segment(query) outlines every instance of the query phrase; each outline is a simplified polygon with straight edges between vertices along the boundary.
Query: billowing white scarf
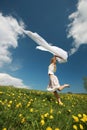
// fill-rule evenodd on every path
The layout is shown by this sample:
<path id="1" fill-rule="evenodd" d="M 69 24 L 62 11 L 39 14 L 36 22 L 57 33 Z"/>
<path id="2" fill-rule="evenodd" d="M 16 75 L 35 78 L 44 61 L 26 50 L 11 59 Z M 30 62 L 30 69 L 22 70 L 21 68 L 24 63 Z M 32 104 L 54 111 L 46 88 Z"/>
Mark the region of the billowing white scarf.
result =
<path id="1" fill-rule="evenodd" d="M 64 59 L 62 59 L 58 57 L 57 59 L 59 63 L 63 63 L 67 61 L 68 55 L 66 51 L 58 47 L 54 46 L 51 45 L 38 34 L 36 32 L 34 33 L 30 31 L 25 31 L 24 29 L 24 33 L 27 35 L 39 45 L 39 46 L 36 47 L 36 49 L 39 49 L 43 51 L 47 51 L 53 54 L 54 55 L 62 57 Z"/>

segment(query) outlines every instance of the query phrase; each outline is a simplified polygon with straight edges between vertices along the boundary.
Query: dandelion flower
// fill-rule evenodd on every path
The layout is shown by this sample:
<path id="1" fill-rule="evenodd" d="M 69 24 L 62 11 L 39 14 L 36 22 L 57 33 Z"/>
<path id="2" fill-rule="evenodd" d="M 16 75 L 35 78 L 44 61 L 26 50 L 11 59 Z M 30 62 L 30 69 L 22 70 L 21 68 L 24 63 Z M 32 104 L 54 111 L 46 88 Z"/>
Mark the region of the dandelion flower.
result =
<path id="1" fill-rule="evenodd" d="M 43 99 L 43 103 L 44 102 L 47 100 Z"/>
<path id="2" fill-rule="evenodd" d="M 83 117 L 81 119 L 82 122 L 87 122 L 87 115 L 85 114 L 83 114 Z"/>
<path id="3" fill-rule="evenodd" d="M 76 125 L 73 125 L 73 129 L 75 130 L 79 130 L 78 129 Z"/>
<path id="4" fill-rule="evenodd" d="M 40 125 L 44 125 L 45 123 L 46 122 L 42 119 L 40 123 L 42 124 Z"/>
<path id="5" fill-rule="evenodd" d="M 68 112 L 70 113 L 71 111 L 69 108 Z"/>
<path id="6" fill-rule="evenodd" d="M 45 113 L 44 116 L 44 117 L 48 117 L 49 113 Z"/>
<path id="7" fill-rule="evenodd" d="M 82 124 L 79 125 L 80 129 L 81 130 L 83 130 L 84 129 Z"/>
<path id="8" fill-rule="evenodd" d="M 19 117 L 22 117 L 22 114 L 19 114 Z"/>
<path id="9" fill-rule="evenodd" d="M 57 100 L 55 103 L 58 104 Z"/>
<path id="10" fill-rule="evenodd" d="M 87 115 L 85 114 L 83 114 L 83 118 L 84 118 L 86 122 L 87 120 Z"/>
<path id="11" fill-rule="evenodd" d="M 61 111 L 58 111 L 59 114 L 61 114 Z"/>
<path id="12" fill-rule="evenodd" d="M 87 115 L 85 114 L 83 114 L 83 117 L 87 117 Z"/>
<path id="13" fill-rule="evenodd" d="M 44 115 L 41 115 L 41 118 L 44 119 Z"/>
<path id="14" fill-rule="evenodd" d="M 33 112 L 33 108 L 32 109 L 31 107 L 30 112 Z"/>
<path id="15" fill-rule="evenodd" d="M 16 108 L 22 107 L 21 101 L 20 103 L 16 104 Z"/>
<path id="16" fill-rule="evenodd" d="M 9 104 L 12 104 L 12 101 L 9 101 Z"/>
<path id="17" fill-rule="evenodd" d="M 55 128 L 55 130 L 61 130 L 59 128 Z"/>
<path id="18" fill-rule="evenodd" d="M 52 130 L 52 128 L 51 127 L 47 127 L 46 130 Z"/>
<path id="19" fill-rule="evenodd" d="M 81 118 L 83 116 L 80 114 L 78 114 L 78 117 Z"/>
<path id="20" fill-rule="evenodd" d="M 49 118 L 52 119 L 54 118 L 51 114 Z"/>
<path id="21" fill-rule="evenodd" d="M 25 122 L 25 118 L 22 118 L 21 123 L 24 123 Z"/>
<path id="22" fill-rule="evenodd" d="M 0 90 L 0 94 L 3 94 L 2 90 L 1 92 Z"/>
<path id="23" fill-rule="evenodd" d="M 73 118 L 75 122 L 79 122 L 79 121 L 78 117 L 77 117 L 73 115 L 72 118 Z"/>
<path id="24" fill-rule="evenodd" d="M 11 105 L 10 104 L 7 105 L 10 109 Z"/>
<path id="25" fill-rule="evenodd" d="M 7 130 L 7 128 L 3 128 L 2 130 Z"/>
<path id="26" fill-rule="evenodd" d="M 50 113 L 52 114 L 53 113 L 53 109 L 51 107 Z"/>

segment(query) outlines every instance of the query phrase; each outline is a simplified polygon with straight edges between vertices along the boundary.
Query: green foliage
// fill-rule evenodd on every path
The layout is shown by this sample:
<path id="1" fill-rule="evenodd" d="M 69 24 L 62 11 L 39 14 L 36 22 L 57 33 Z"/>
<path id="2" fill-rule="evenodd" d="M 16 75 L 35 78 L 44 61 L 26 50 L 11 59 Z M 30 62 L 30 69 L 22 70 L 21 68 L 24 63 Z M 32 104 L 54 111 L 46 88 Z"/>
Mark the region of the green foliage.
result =
<path id="1" fill-rule="evenodd" d="M 84 83 L 84 87 L 87 92 L 87 77 L 84 77 L 83 79 Z"/>
<path id="2" fill-rule="evenodd" d="M 24 89 L 20 89 L 12 87 L 0 87 L 0 130 L 78 130 L 76 129 L 81 130 L 82 128 L 85 130 L 87 130 L 87 95 L 85 94 L 60 94 L 62 100 L 64 104 L 65 105 L 61 106 L 57 103 L 55 98 L 52 93 L 40 91 Z"/>

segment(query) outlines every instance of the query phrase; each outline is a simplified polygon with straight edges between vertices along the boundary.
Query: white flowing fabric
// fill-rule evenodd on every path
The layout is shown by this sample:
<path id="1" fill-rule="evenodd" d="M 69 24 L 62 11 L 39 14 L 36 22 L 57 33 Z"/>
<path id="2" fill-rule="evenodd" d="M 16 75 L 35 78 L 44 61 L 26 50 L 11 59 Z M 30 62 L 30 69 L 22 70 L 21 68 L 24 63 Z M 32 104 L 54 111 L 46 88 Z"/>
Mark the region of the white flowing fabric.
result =
<path id="1" fill-rule="evenodd" d="M 27 35 L 39 45 L 39 46 L 36 47 L 36 49 L 39 49 L 43 51 L 47 51 L 53 54 L 54 55 L 62 57 L 64 59 L 57 58 L 57 59 L 59 63 L 63 63 L 67 61 L 68 55 L 66 51 L 58 47 L 50 45 L 47 41 L 46 41 L 38 34 L 35 32 L 34 34 L 33 32 L 24 30 L 24 33 Z"/>

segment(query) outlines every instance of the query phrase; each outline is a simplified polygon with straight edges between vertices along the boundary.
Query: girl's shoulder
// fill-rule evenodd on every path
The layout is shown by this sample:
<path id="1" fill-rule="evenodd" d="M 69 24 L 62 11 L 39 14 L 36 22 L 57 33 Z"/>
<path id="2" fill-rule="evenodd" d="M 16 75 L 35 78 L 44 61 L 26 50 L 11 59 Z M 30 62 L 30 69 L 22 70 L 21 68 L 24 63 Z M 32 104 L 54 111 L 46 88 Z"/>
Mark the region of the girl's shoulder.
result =
<path id="1" fill-rule="evenodd" d="M 54 64 L 52 63 L 48 66 L 50 67 L 54 67 Z"/>
<path id="2" fill-rule="evenodd" d="M 54 69 L 55 68 L 55 64 L 51 63 L 48 67 L 50 69 Z"/>

